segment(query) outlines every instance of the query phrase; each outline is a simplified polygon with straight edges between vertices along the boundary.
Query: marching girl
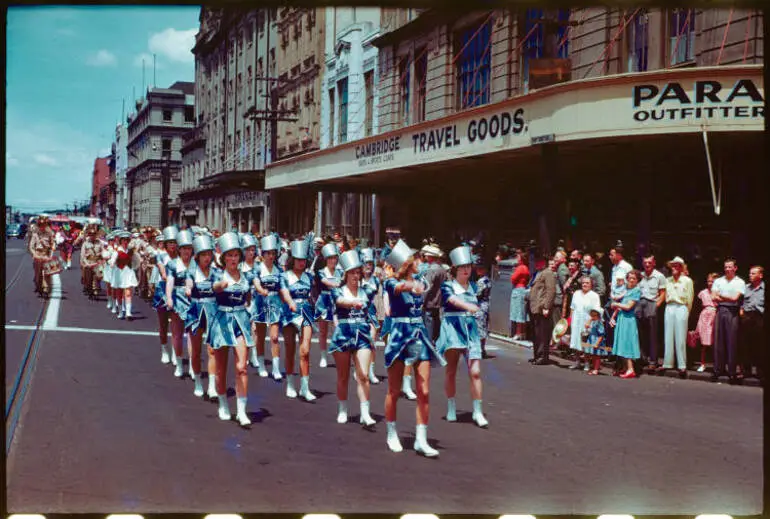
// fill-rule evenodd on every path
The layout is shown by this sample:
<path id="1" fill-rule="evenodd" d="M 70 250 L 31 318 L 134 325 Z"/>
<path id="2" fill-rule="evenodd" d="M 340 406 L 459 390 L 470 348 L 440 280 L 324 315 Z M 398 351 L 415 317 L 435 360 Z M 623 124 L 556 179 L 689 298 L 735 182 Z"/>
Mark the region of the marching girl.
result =
<path id="1" fill-rule="evenodd" d="M 185 292 L 187 272 L 195 264 L 192 260 L 193 250 L 193 234 L 188 230 L 183 230 L 178 232 L 176 239 L 176 245 L 178 249 L 178 257 L 171 260 L 164 266 L 166 277 L 166 308 L 170 319 L 173 351 L 177 361 L 174 375 L 178 378 L 183 378 L 184 374 L 183 369 L 185 325 L 186 315 L 190 305 L 190 301 Z"/>
<path id="2" fill-rule="evenodd" d="M 297 338 L 299 340 L 299 349 L 301 384 L 299 396 L 308 401 L 312 401 L 316 399 L 309 387 L 310 363 L 309 356 L 314 318 L 314 309 L 309 299 L 313 284 L 313 280 L 311 274 L 305 270 L 309 247 L 309 242 L 302 240 L 298 240 L 291 243 L 291 253 L 287 263 L 287 270 L 280 275 L 280 293 L 284 302 L 281 326 L 283 330 L 285 349 L 285 362 L 287 377 L 287 384 L 286 395 L 290 398 L 296 398 L 297 394 L 294 383 L 295 377 L 295 358 Z"/>
<path id="3" fill-rule="evenodd" d="M 384 317 L 380 331 L 380 335 L 386 343 L 393 323 L 390 313 L 390 304 L 388 292 L 384 288 L 384 281 L 395 276 L 395 272 L 391 264 L 385 263 L 383 269 L 383 294 L 382 296 Z M 405 366 L 402 381 L 402 387 L 401 391 L 408 400 L 416 400 L 417 396 L 413 391 L 411 382 L 413 374 L 413 366 Z"/>
<path id="4" fill-rule="evenodd" d="M 115 243 L 116 233 L 111 231 L 106 237 L 107 243 L 102 252 L 102 257 L 104 261 L 102 272 L 102 278 L 105 285 L 105 289 L 107 296 L 107 309 L 116 315 L 118 308 L 112 288 L 113 282 L 113 272 L 112 259 L 115 252 Z"/>
<path id="5" fill-rule="evenodd" d="M 378 336 L 379 320 L 377 304 L 378 300 L 382 297 L 382 285 L 380 280 L 375 273 L 375 258 L 374 249 L 367 248 L 360 251 L 361 260 L 363 263 L 363 271 L 361 281 L 362 285 L 369 286 L 375 295 L 374 304 L 369 306 L 369 313 L 371 324 L 372 347 L 371 352 L 371 362 L 369 365 L 368 375 L 369 381 L 373 384 L 379 384 L 380 380 L 376 377 L 374 368 L 376 355 L 376 344 Z"/>
<path id="6" fill-rule="evenodd" d="M 370 308 L 374 308 L 373 299 L 376 291 L 370 286 L 361 283 L 362 270 L 363 266 L 358 251 L 351 250 L 340 254 L 340 264 L 343 271 L 342 286 L 331 291 L 334 303 L 334 312 L 337 319 L 337 325 L 333 334 L 329 351 L 333 354 L 337 371 L 338 423 L 347 423 L 347 402 L 351 357 L 354 363 L 360 403 L 360 424 L 367 426 L 375 425 L 375 421 L 370 415 L 369 389 L 370 385 L 368 375 L 373 341 Z"/>
<path id="7" fill-rule="evenodd" d="M 443 308 L 440 332 L 437 347 L 447 360 L 445 384 L 445 393 L 448 399 L 447 422 L 456 422 L 456 377 L 460 354 L 465 355 L 471 384 L 471 393 L 473 400 L 473 420 L 480 427 L 488 427 L 488 422 L 482 413 L 482 385 L 480 363 L 482 356 L 481 340 L 475 314 L 480 311 L 476 285 L 470 281 L 473 261 L 470 247 L 460 246 L 451 251 L 449 257 L 452 264 L 451 273 L 453 279 L 442 283 L 441 290 Z"/>
<path id="8" fill-rule="evenodd" d="M 166 266 L 171 260 L 175 260 L 178 256 L 177 242 L 176 241 L 178 232 L 177 228 L 173 226 L 169 226 L 162 231 L 163 250 L 157 254 L 155 262 L 158 273 L 152 305 L 157 311 L 159 323 L 159 335 L 162 355 L 161 362 L 166 365 L 171 361 L 175 367 L 177 363 L 176 354 L 172 347 L 171 353 L 172 357 L 170 360 L 167 346 L 169 322 L 170 318 L 166 301 Z"/>
<path id="9" fill-rule="evenodd" d="M 391 451 L 399 453 L 403 450 L 396 429 L 397 403 L 402 387 L 402 379 L 405 366 L 416 365 L 417 393 L 417 419 L 415 451 L 429 457 L 436 457 L 440 454 L 427 443 L 427 429 L 429 418 L 429 389 L 431 362 L 437 362 L 445 366 L 447 362 L 436 349 L 424 324 L 422 315 L 423 301 L 423 294 L 427 286 L 424 278 L 417 276 L 418 264 L 414 256 L 417 251 L 412 250 L 400 239 L 386 259 L 396 272 L 394 277 L 388 279 L 383 283 L 389 299 L 391 319 L 392 323 L 385 351 L 385 362 L 388 369 L 388 390 L 385 403 L 385 413 L 388 431 L 387 444 Z"/>
<path id="10" fill-rule="evenodd" d="M 237 410 L 236 419 L 243 428 L 252 424 L 246 412 L 248 391 L 247 348 L 255 346 L 251 332 L 250 319 L 247 307 L 250 290 L 249 282 L 239 268 L 243 256 L 238 235 L 232 231 L 222 235 L 219 240 L 223 270 L 215 270 L 213 288 L 217 304 L 217 311 L 209 326 L 208 338 L 215 357 L 216 377 L 215 383 L 219 405 L 219 419 L 230 420 L 231 416 L 227 398 L 227 374 L 228 356 L 230 349 L 234 350 L 236 362 L 236 382 Z"/>
<path id="11" fill-rule="evenodd" d="M 280 243 L 275 235 L 267 235 L 260 240 L 263 261 L 256 267 L 251 282 L 257 294 L 256 303 L 252 320 L 255 324 L 256 336 L 256 348 L 259 373 L 261 377 L 266 377 L 267 373 L 264 360 L 265 340 L 268 330 L 271 345 L 272 361 L 272 376 L 277 382 L 283 378 L 280 369 L 280 348 L 278 338 L 281 318 L 282 302 L 279 294 L 281 270 L 276 263 L 276 259 Z"/>
<path id="12" fill-rule="evenodd" d="M 256 261 L 258 240 L 251 234 L 243 234 L 240 238 L 241 245 L 244 255 L 244 259 L 240 266 L 241 271 L 246 275 L 251 287 L 251 300 L 249 310 L 250 315 L 252 319 L 252 336 L 256 335 L 256 329 L 254 320 L 256 316 L 257 292 L 253 284 L 253 277 L 260 262 Z M 250 351 L 251 358 L 250 362 L 253 367 L 257 368 L 267 376 L 265 368 L 260 366 L 259 359 L 255 348 L 251 348 Z"/>
<path id="13" fill-rule="evenodd" d="M 116 293 L 120 311 L 117 318 L 130 320 L 133 318 L 132 313 L 132 297 L 135 288 L 138 284 L 136 276 L 131 264 L 132 256 L 132 252 L 129 246 L 131 238 L 131 233 L 125 232 L 119 235 L 119 244 L 114 255 L 115 257 L 115 269 L 113 272 L 113 291 Z"/>
<path id="14" fill-rule="evenodd" d="M 320 364 L 322 368 L 327 366 L 327 343 L 330 323 L 334 320 L 334 302 L 332 296 L 332 290 L 340 287 L 343 271 L 338 267 L 339 251 L 335 243 L 329 243 L 323 247 L 321 251 L 327 265 L 317 273 L 320 290 L 315 307 L 315 317 L 317 321 L 319 330 L 319 341 L 321 353 Z"/>
<path id="15" fill-rule="evenodd" d="M 189 345 L 190 367 L 195 386 L 194 391 L 195 396 L 200 397 L 204 394 L 200 378 L 201 358 L 201 349 L 204 341 L 208 349 L 208 368 L 209 378 L 208 397 L 212 400 L 216 400 L 217 394 L 215 385 L 216 375 L 216 368 L 214 352 L 209 343 L 208 328 L 217 312 L 217 306 L 213 286 L 218 268 L 213 263 L 213 257 L 214 243 L 210 236 L 200 235 L 193 239 L 194 262 L 186 272 L 185 286 L 185 295 L 190 298 L 190 307 L 187 313 L 185 324 L 185 328 L 189 335 Z"/>

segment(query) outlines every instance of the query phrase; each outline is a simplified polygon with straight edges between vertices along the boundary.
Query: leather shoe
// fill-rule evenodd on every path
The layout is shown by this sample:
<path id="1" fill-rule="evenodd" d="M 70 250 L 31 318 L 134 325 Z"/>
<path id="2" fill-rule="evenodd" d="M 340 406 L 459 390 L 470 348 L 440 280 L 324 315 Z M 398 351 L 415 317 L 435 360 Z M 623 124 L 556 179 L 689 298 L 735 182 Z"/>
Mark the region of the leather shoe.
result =
<path id="1" fill-rule="evenodd" d="M 534 364 L 532 365 L 536 365 L 540 366 L 544 365 L 548 365 L 550 364 L 549 360 L 545 359 L 539 359 L 532 363 Z"/>

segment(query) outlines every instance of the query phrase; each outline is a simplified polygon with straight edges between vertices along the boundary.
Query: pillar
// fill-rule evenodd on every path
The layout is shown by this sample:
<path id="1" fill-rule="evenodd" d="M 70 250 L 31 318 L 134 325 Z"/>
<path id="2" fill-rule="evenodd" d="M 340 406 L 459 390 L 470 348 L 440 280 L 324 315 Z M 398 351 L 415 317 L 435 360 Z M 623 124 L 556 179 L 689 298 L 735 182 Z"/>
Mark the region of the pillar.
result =
<path id="1" fill-rule="evenodd" d="M 380 217 L 381 219 L 380 203 L 377 195 L 373 193 L 371 196 L 372 227 L 372 238 L 374 243 L 374 247 L 380 247 L 381 240 Z"/>

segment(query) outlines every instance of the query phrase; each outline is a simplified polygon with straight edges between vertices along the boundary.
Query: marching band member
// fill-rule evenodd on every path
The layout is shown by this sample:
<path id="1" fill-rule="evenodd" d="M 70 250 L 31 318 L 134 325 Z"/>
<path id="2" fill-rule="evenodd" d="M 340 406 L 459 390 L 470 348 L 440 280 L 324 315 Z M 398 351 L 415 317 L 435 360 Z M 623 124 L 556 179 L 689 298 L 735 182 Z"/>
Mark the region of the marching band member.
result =
<path id="1" fill-rule="evenodd" d="M 473 420 L 480 427 L 488 427 L 488 422 L 482 413 L 482 387 L 480 362 L 482 357 L 481 341 L 475 315 L 480 310 L 476 294 L 477 288 L 470 280 L 473 262 L 471 250 L 468 246 L 460 246 L 451 251 L 449 257 L 452 264 L 451 273 L 453 279 L 444 281 L 441 286 L 443 312 L 437 346 L 447 360 L 445 384 L 445 391 L 448 401 L 447 421 L 456 422 L 456 374 L 460 355 L 465 354 L 471 383 L 471 392 L 473 400 Z"/>
<path id="2" fill-rule="evenodd" d="M 255 313 L 252 319 L 255 324 L 257 358 L 261 377 L 267 376 L 264 359 L 265 339 L 269 327 L 269 335 L 272 353 L 272 376 L 277 382 L 283 378 L 280 369 L 280 348 L 278 338 L 281 316 L 281 300 L 278 292 L 280 288 L 280 278 L 282 271 L 275 261 L 280 243 L 275 235 L 267 235 L 260 240 L 263 261 L 258 265 L 252 278 L 252 284 L 257 294 Z"/>
<path id="3" fill-rule="evenodd" d="M 281 274 L 280 283 L 280 293 L 284 301 L 282 321 L 285 349 L 285 362 L 287 377 L 287 384 L 286 395 L 290 398 L 296 398 L 297 394 L 294 383 L 295 375 L 295 362 L 297 337 L 301 346 L 299 347 L 301 385 L 299 395 L 309 401 L 317 399 L 309 387 L 310 363 L 309 356 L 314 318 L 314 309 L 309 299 L 313 284 L 313 279 L 310 273 L 305 270 L 309 248 L 309 243 L 303 239 L 291 242 L 291 254 L 287 264 L 287 270 Z"/>
<path id="4" fill-rule="evenodd" d="M 329 326 L 334 318 L 334 304 L 331 291 L 340 286 L 343 272 L 338 265 L 339 251 L 335 243 L 328 243 L 322 249 L 322 254 L 326 262 L 326 266 L 318 272 L 317 277 L 320 289 L 315 308 L 315 316 L 319 329 L 319 341 L 321 353 L 320 367 L 327 367 L 327 342 L 329 331 Z"/>
<path id="5" fill-rule="evenodd" d="M 169 261 L 178 257 L 177 243 L 176 242 L 178 232 L 176 227 L 170 226 L 164 229 L 162 233 L 162 237 L 164 249 L 157 254 L 155 262 L 158 270 L 157 281 L 152 305 L 157 311 L 159 322 L 159 335 L 162 355 L 161 360 L 162 364 L 167 364 L 171 361 L 175 367 L 177 363 L 175 351 L 172 349 L 171 353 L 173 358 L 169 359 L 169 353 L 167 347 L 168 331 L 170 316 L 167 309 L 166 296 L 166 271 L 165 267 Z"/>
<path id="6" fill-rule="evenodd" d="M 375 421 L 370 415 L 369 391 L 370 387 L 368 375 L 373 341 L 371 330 L 371 312 L 375 291 L 370 285 L 361 283 L 362 265 L 359 254 L 355 249 L 341 253 L 339 263 L 343 271 L 342 286 L 331 291 L 334 304 L 334 312 L 337 319 L 337 324 L 331 340 L 331 347 L 329 351 L 333 354 L 337 371 L 338 423 L 347 423 L 347 401 L 351 359 L 353 353 L 360 406 L 360 423 L 366 426 L 374 425 Z"/>
<path id="7" fill-rule="evenodd" d="M 41 297 L 49 293 L 51 286 L 50 276 L 45 276 L 44 265 L 52 259 L 55 248 L 55 236 L 50 227 L 49 217 L 45 216 L 40 216 L 37 221 L 36 228 L 31 234 L 29 245 L 29 250 L 33 258 L 35 290 Z"/>
<path id="8" fill-rule="evenodd" d="M 189 230 L 178 231 L 176 238 L 176 245 L 178 249 L 178 257 L 171 259 L 164 267 L 166 275 L 166 308 L 170 318 L 173 350 L 177 361 L 174 375 L 178 378 L 183 378 L 184 336 L 185 321 L 190 302 L 185 293 L 185 289 L 187 273 L 190 268 L 194 264 L 192 260 L 193 248 L 193 235 Z"/>
<path id="9" fill-rule="evenodd" d="M 209 341 L 214 352 L 216 367 L 216 387 L 219 403 L 219 419 L 230 420 L 231 416 L 226 394 L 228 354 L 230 348 L 234 349 L 236 361 L 236 373 L 237 419 L 241 426 L 245 427 L 252 424 L 246 412 L 248 391 L 247 348 L 254 346 L 247 306 L 250 289 L 246 276 L 240 272 L 239 265 L 243 256 L 238 235 L 234 233 L 225 233 L 220 237 L 219 241 L 223 262 L 220 266 L 224 269 L 215 271 L 215 280 L 213 287 L 217 303 L 217 311 L 209 328 Z"/>
<path id="10" fill-rule="evenodd" d="M 399 453 L 403 450 L 396 429 L 397 403 L 402 387 L 402 379 L 405 366 L 416 365 L 417 389 L 417 419 L 415 451 L 429 457 L 436 457 L 440 454 L 427 443 L 427 429 L 429 418 L 429 389 L 431 362 L 436 362 L 446 366 L 446 361 L 436 349 L 425 326 L 422 315 L 423 297 L 427 284 L 423 278 L 417 276 L 418 268 L 418 261 L 415 257 L 416 251 L 410 248 L 400 239 L 385 260 L 396 270 L 395 276 L 386 280 L 383 285 L 389 297 L 390 310 L 392 322 L 385 351 L 385 361 L 388 368 L 388 391 L 385 403 L 385 412 L 388 430 L 387 443 L 391 451 Z"/>
<path id="11" fill-rule="evenodd" d="M 217 310 L 217 306 L 213 286 L 218 268 L 212 264 L 213 258 L 214 243 L 210 236 L 201 235 L 194 238 L 193 243 L 194 260 L 190 268 L 186 270 L 185 289 L 185 295 L 190 298 L 190 305 L 184 327 L 189 334 L 189 346 L 190 366 L 195 387 L 194 394 L 199 397 L 204 395 L 200 379 L 201 357 L 201 344 L 206 343 L 208 351 L 208 370 L 209 378 L 208 397 L 212 400 L 216 399 L 217 393 L 215 385 L 216 375 L 216 369 L 214 351 L 211 347 L 208 332 L 209 327 L 212 322 Z"/>
<path id="12" fill-rule="evenodd" d="M 138 284 L 134 270 L 131 267 L 131 259 L 132 255 L 129 246 L 131 235 L 127 231 L 119 235 L 119 244 L 113 255 L 114 259 L 113 284 L 113 290 L 117 296 L 118 305 L 120 306 L 119 319 L 125 318 L 129 320 L 133 319 L 132 312 L 132 296 L 134 289 Z"/>
<path id="13" fill-rule="evenodd" d="M 244 255 L 244 259 L 240 266 L 241 271 L 247 276 L 251 289 L 251 300 L 249 308 L 249 312 L 252 319 L 252 335 L 256 337 L 256 325 L 254 321 L 256 317 L 257 294 L 256 289 L 253 285 L 253 278 L 259 263 L 256 259 L 257 253 L 257 239 L 251 234 L 245 233 L 240 237 L 241 245 Z M 250 362 L 252 366 L 264 372 L 264 377 L 268 376 L 264 366 L 260 366 L 259 357 L 258 359 L 256 348 L 250 348 Z"/>
<path id="14" fill-rule="evenodd" d="M 92 299 L 98 294 L 98 283 L 97 270 L 99 266 L 101 258 L 102 246 L 101 242 L 97 239 L 95 226 L 88 226 L 86 233 L 87 237 L 81 248 L 80 265 L 84 275 L 84 292 Z"/>
<path id="15" fill-rule="evenodd" d="M 382 285 L 380 280 L 375 273 L 375 255 L 374 250 L 370 248 L 362 249 L 360 253 L 363 264 L 362 284 L 370 287 L 375 295 L 375 304 L 369 305 L 369 311 L 371 323 L 371 335 L 372 339 L 371 360 L 369 366 L 368 375 L 369 381 L 373 384 L 379 384 L 379 380 L 375 374 L 376 343 L 378 338 L 379 318 L 378 320 L 377 298 L 381 297 L 382 289 Z"/>
<path id="16" fill-rule="evenodd" d="M 117 313 L 118 309 L 116 298 L 116 290 L 113 290 L 114 279 L 113 256 L 116 260 L 115 248 L 116 232 L 111 232 L 106 236 L 107 244 L 104 248 L 102 257 L 104 261 L 103 270 L 103 280 L 106 286 L 107 300 L 108 300 L 107 307 L 113 314 Z"/>

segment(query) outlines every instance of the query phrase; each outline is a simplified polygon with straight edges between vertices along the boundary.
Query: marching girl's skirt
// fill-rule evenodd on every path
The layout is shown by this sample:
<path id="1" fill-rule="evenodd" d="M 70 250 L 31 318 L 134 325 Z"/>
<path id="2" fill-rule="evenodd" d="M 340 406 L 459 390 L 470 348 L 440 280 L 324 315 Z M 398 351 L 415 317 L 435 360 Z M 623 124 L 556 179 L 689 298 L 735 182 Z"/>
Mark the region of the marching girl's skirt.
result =
<path id="1" fill-rule="evenodd" d="M 159 277 L 155 289 L 152 302 L 152 307 L 157 310 L 166 310 L 166 298 L 165 294 L 166 290 L 166 281 Z"/>
<path id="2" fill-rule="evenodd" d="M 115 276 L 112 285 L 117 288 L 122 289 L 133 288 L 139 285 L 134 270 L 129 266 L 123 267 L 125 268 L 115 270 Z"/>
<path id="3" fill-rule="evenodd" d="M 215 297 L 210 298 L 192 299 L 191 303 L 186 315 L 185 327 L 186 331 L 192 334 L 196 334 L 201 329 L 203 329 L 203 342 L 209 344 L 209 328 L 217 312 L 217 305 Z"/>
<path id="4" fill-rule="evenodd" d="M 335 305 L 333 299 L 332 290 L 327 290 L 320 293 L 317 299 L 315 307 L 315 321 L 334 321 L 334 309 Z"/>
<path id="5" fill-rule="evenodd" d="M 231 347 L 235 346 L 239 337 L 243 337 L 246 344 L 249 348 L 255 346 L 254 339 L 251 332 L 250 317 L 245 305 L 235 307 L 227 306 L 217 306 L 217 310 L 210 325 L 208 334 L 209 342 L 213 349 L 218 349 L 224 347 Z"/>
<path id="6" fill-rule="evenodd" d="M 441 321 L 440 335 L 435 347 L 443 354 L 450 349 L 461 349 L 469 360 L 477 360 L 482 358 L 481 343 L 481 339 L 476 319 L 474 315 L 463 312 L 445 312 Z"/>
<path id="7" fill-rule="evenodd" d="M 149 284 L 153 285 L 157 285 L 161 280 L 160 273 L 158 268 L 155 264 L 152 269 L 151 274 L 149 278 Z"/>
<path id="8" fill-rule="evenodd" d="M 256 323 L 271 325 L 276 323 L 280 324 L 282 320 L 282 310 L 283 304 L 277 292 L 272 292 L 267 296 L 257 295 L 251 319 Z"/>
<path id="9" fill-rule="evenodd" d="M 385 363 L 388 368 L 397 360 L 403 361 L 405 365 L 410 366 L 420 361 L 430 361 L 432 366 L 440 365 L 444 367 L 447 363 L 443 356 L 436 348 L 431 339 L 424 324 L 422 317 L 391 317 L 391 325 L 385 350 Z"/>
<path id="10" fill-rule="evenodd" d="M 282 329 L 290 326 L 294 327 L 299 334 L 305 326 L 310 326 L 315 330 L 314 310 L 312 305 L 308 300 L 294 299 L 294 301 L 298 307 L 296 312 L 292 312 L 288 305 L 284 304 L 283 309 L 281 323 Z"/>
<path id="11" fill-rule="evenodd" d="M 191 304 L 190 298 L 186 295 L 184 286 L 175 286 L 172 292 L 172 305 L 173 309 L 172 312 L 176 313 L 182 321 L 186 321 L 186 316 Z"/>
<path id="12" fill-rule="evenodd" d="M 384 338 L 385 337 L 389 334 L 392 328 L 392 318 L 389 316 L 385 316 L 383 320 L 382 326 L 380 330 L 380 336 Z"/>
<path id="13" fill-rule="evenodd" d="M 360 319 L 339 319 L 331 339 L 328 349 L 328 353 L 343 352 L 354 352 L 363 349 L 372 349 L 373 346 L 369 319 L 358 318 Z"/>

